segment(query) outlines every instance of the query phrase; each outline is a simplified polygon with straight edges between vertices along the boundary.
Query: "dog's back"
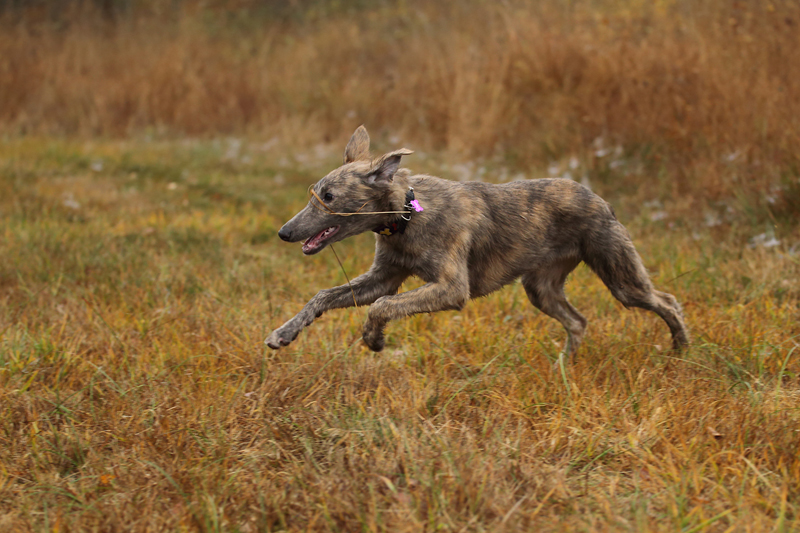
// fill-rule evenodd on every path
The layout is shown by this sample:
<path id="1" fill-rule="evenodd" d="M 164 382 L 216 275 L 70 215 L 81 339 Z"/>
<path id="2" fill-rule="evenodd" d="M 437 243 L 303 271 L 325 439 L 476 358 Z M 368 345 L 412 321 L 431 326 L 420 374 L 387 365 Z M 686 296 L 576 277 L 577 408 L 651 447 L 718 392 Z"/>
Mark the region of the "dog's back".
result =
<path id="1" fill-rule="evenodd" d="M 448 254 L 453 240 L 468 239 L 468 260 L 471 297 L 483 296 L 498 289 L 526 273 L 562 263 L 578 263 L 584 259 L 588 241 L 599 241 L 608 236 L 610 226 L 618 225 L 613 213 L 605 201 L 585 187 L 571 180 L 555 178 L 512 182 L 498 185 L 479 182 L 455 182 L 427 176 L 413 176 L 408 180 L 426 211 L 417 215 L 408 232 L 399 239 L 381 239 L 395 253 L 415 255 L 422 249 L 429 257 L 435 253 Z M 442 256 L 442 260 L 457 260 Z"/>

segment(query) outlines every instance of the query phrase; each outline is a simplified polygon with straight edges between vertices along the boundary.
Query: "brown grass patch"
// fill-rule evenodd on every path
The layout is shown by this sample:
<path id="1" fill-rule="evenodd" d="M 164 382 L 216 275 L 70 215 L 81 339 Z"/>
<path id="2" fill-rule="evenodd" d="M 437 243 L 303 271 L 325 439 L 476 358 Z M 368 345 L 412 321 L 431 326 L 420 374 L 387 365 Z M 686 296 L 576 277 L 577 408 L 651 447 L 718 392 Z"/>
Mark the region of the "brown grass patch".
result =
<path id="1" fill-rule="evenodd" d="M 532 6 L 521 3 L 405 3 L 398 6 L 325 8 L 326 4 L 280 17 L 259 10 L 199 9 L 188 1 L 180 11 L 138 9 L 109 22 L 92 11 L 79 11 L 55 21 L 7 15 L 0 38 L 0 123 L 5 132 L 121 136 L 146 132 L 175 135 L 210 136 L 247 134 L 311 144 L 340 138 L 364 122 L 372 131 L 401 136 L 418 144 L 470 157 L 499 154 L 520 165 L 540 164 L 572 154 L 593 161 L 596 151 L 617 146 L 644 157 L 649 166 L 643 176 L 663 195 L 691 194 L 712 200 L 741 193 L 762 196 L 781 183 L 787 172 L 796 178 L 800 145 L 800 67 L 793 55 L 800 45 L 800 9 L 794 1 L 750 2 L 716 0 L 710 2 L 666 1 L 652 3 L 546 2 Z M 631 188 L 643 183 L 641 172 L 625 182 Z"/>
<path id="2" fill-rule="evenodd" d="M 6 143 L 0 150 L 0 211 L 4 216 L 0 245 L 0 524 L 3 530 L 368 531 L 567 531 L 758 531 L 796 527 L 800 509 L 798 309 L 800 267 L 788 244 L 800 239 L 795 227 L 775 247 L 745 245 L 755 229 L 737 222 L 693 229 L 678 218 L 654 221 L 647 211 L 619 208 L 659 286 L 674 293 L 682 302 L 696 342 L 685 355 L 666 352 L 670 334 L 653 314 L 624 310 L 586 268 L 578 268 L 567 287 L 572 301 L 591 321 L 586 342 L 563 376 L 551 366 L 565 337 L 560 325 L 531 308 L 519 284 L 469 304 L 463 312 L 416 316 L 390 324 L 386 351 L 374 355 L 359 343 L 363 309 L 327 313 L 286 349 L 272 353 L 261 344 L 269 331 L 292 315 L 318 289 L 345 282 L 331 253 L 307 258 L 275 237 L 276 227 L 304 202 L 306 186 L 319 169 L 292 176 L 281 154 L 241 148 L 251 162 L 231 164 L 219 143 L 67 143 L 27 139 Z M 371 260 L 371 236 L 363 235 L 337 246 L 350 275 L 366 270 Z M 326 156 L 322 167 L 338 160 L 338 151 Z"/>
<path id="3" fill-rule="evenodd" d="M 407 3 L 369 7 L 308 1 L 300 11 L 186 2 L 135 2 L 132 11 L 98 13 L 76 2 L 66 15 L 54 9 L 6 10 L 0 22 L 0 377 L 0 531 L 735 531 L 796 530 L 800 513 L 800 364 L 798 358 L 800 117 L 797 3 L 791 1 L 523 2 Z M 668 331 L 653 315 L 623 310 L 586 268 L 578 268 L 567 287 L 571 300 L 590 320 L 586 343 L 564 374 L 552 372 L 564 330 L 529 306 L 519 285 L 470 303 L 463 312 L 417 316 L 390 324 L 385 352 L 372 355 L 359 342 L 363 310 L 328 313 L 280 353 L 267 352 L 261 341 L 319 289 L 346 281 L 331 253 L 308 258 L 276 239 L 275 231 L 305 200 L 306 186 L 337 163 L 348 134 L 365 122 L 379 147 L 417 149 L 411 165 L 438 175 L 499 180 L 570 172 L 613 201 L 659 286 L 678 296 L 696 342 L 686 354 L 667 353 Z M 371 260 L 371 237 L 364 234 L 338 246 L 349 274 L 365 271 Z"/>

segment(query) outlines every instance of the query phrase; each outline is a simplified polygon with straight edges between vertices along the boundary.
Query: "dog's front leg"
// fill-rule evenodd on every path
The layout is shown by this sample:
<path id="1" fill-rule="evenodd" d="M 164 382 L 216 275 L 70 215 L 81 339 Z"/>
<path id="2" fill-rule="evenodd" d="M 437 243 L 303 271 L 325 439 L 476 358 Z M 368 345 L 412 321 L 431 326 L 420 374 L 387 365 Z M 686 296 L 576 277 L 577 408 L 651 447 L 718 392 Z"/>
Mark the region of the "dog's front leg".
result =
<path id="1" fill-rule="evenodd" d="M 295 339 L 302 329 L 306 327 L 325 312 L 331 309 L 350 307 L 354 305 L 369 305 L 382 296 L 395 293 L 408 275 L 397 270 L 373 266 L 370 271 L 352 280 L 351 284 L 322 290 L 311 299 L 296 316 L 271 333 L 265 342 L 270 348 L 277 349 L 290 343 Z"/>
<path id="2" fill-rule="evenodd" d="M 389 321 L 406 316 L 419 313 L 449 310 L 461 310 L 469 299 L 469 286 L 465 276 L 461 276 L 447 281 L 429 283 L 417 289 L 400 294 L 382 297 L 376 300 L 369 310 L 368 318 L 363 331 L 363 339 L 370 349 L 377 352 L 384 348 L 385 341 L 383 332 L 386 325 Z"/>

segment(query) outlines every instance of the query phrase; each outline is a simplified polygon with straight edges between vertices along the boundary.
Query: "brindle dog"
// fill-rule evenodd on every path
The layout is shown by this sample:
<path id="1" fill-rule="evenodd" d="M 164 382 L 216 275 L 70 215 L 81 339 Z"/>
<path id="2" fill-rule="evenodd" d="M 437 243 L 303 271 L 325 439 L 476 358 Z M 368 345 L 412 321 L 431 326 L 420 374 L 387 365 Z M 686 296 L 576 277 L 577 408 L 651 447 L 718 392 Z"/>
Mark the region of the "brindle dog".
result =
<path id="1" fill-rule="evenodd" d="M 458 183 L 426 175 L 413 175 L 399 167 L 401 156 L 413 153 L 405 148 L 371 159 L 368 132 L 362 125 L 356 130 L 345 149 L 344 164 L 313 185 L 311 202 L 280 229 L 279 238 L 289 242 L 303 241 L 302 250 L 307 255 L 318 253 L 327 245 L 370 230 L 376 231 L 376 253 L 371 269 L 348 284 L 318 292 L 297 315 L 269 335 L 265 343 L 275 350 L 292 342 L 303 328 L 330 309 L 370 304 L 362 339 L 375 352 L 384 349 L 384 328 L 389 321 L 417 313 L 462 309 L 469 299 L 486 295 L 519 278 L 532 304 L 561 323 L 567 332 L 566 354 L 577 351 L 588 322 L 566 299 L 563 288 L 568 274 L 583 260 L 602 280 L 614 296 L 626 307 L 639 307 L 657 313 L 670 327 L 674 348 L 681 349 L 689 343 L 679 303 L 672 295 L 655 290 L 626 229 L 616 218 L 612 206 L 585 187 L 569 179 L 540 179 L 500 184 L 473 182 Z M 427 283 L 416 289 L 397 294 L 402 282 L 413 274 Z"/>

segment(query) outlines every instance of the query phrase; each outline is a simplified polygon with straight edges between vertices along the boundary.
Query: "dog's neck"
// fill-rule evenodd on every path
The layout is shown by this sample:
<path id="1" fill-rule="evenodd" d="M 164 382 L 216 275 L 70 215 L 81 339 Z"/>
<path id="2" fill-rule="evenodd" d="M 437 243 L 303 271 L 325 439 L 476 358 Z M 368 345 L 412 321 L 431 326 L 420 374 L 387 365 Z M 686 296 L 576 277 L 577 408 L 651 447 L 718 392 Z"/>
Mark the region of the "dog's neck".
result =
<path id="1" fill-rule="evenodd" d="M 372 231 L 379 235 L 389 237 L 396 234 L 403 234 L 411 221 L 414 210 L 410 206 L 410 202 L 415 199 L 414 190 L 409 186 L 407 176 L 401 175 L 395 177 L 392 185 L 391 190 L 387 196 L 387 210 L 394 211 L 408 211 L 408 214 L 395 215 L 384 223 L 375 227 Z"/>

